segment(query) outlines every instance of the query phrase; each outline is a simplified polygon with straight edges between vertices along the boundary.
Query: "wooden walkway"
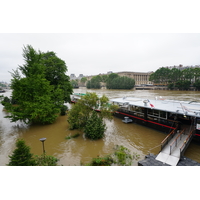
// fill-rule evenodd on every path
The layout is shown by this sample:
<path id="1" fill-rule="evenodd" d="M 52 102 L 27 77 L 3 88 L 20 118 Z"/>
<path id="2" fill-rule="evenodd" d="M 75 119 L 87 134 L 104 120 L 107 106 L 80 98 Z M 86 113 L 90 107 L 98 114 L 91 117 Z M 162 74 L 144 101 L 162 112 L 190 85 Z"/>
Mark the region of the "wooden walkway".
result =
<path id="1" fill-rule="evenodd" d="M 188 146 L 193 137 L 193 130 L 191 131 L 184 129 L 185 130 L 177 131 L 177 133 L 170 133 L 166 138 L 164 141 L 166 143 L 162 149 L 161 147 L 161 151 L 160 152 L 155 159 L 162 162 L 170 165 L 175 166 L 177 165 L 181 157 Z M 171 135 L 171 138 L 168 142 L 167 140 Z M 162 147 L 162 143 L 161 146 Z"/>

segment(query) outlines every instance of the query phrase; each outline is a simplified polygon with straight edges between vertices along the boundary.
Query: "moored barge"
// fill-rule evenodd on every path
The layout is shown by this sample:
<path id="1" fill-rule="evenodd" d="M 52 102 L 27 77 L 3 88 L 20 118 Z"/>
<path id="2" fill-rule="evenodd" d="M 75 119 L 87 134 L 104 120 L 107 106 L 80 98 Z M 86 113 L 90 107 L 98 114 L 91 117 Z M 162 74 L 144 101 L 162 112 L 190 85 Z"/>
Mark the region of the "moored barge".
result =
<path id="1" fill-rule="evenodd" d="M 163 132 L 168 133 L 175 129 L 180 129 L 185 128 L 190 129 L 194 129 L 195 133 L 194 134 L 196 139 L 200 141 L 200 103 L 192 101 L 184 101 L 166 100 L 162 98 L 156 98 L 151 100 L 147 99 L 136 98 L 130 97 L 124 97 L 122 98 L 110 99 L 111 102 L 119 106 L 119 108 L 114 115 L 119 118 L 124 119 L 124 117 L 128 117 L 134 122 Z"/>

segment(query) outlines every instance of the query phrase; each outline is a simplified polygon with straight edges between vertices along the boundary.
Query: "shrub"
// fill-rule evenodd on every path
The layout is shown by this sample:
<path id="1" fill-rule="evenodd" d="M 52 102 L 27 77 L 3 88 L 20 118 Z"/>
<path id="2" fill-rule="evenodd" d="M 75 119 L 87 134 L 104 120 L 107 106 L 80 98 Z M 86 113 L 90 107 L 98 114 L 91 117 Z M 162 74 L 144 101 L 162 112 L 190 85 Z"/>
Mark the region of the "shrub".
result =
<path id="1" fill-rule="evenodd" d="M 100 139 L 104 136 L 104 133 L 106 129 L 105 127 L 105 123 L 103 121 L 102 117 L 98 116 L 98 113 L 95 111 L 93 111 L 88 120 L 86 123 L 85 127 L 84 128 L 85 136 L 88 138 L 93 140 Z"/>
<path id="2" fill-rule="evenodd" d="M 63 116 L 66 115 L 66 110 L 67 112 L 68 108 L 66 105 L 62 105 L 61 110 L 60 116 L 61 115 Z"/>
<path id="3" fill-rule="evenodd" d="M 121 145 L 116 145 L 115 150 L 113 154 L 105 155 L 107 156 L 101 157 L 93 158 L 91 162 L 85 165 L 92 166 L 109 166 L 113 165 L 122 166 L 128 166 L 132 165 L 132 161 L 135 159 L 135 160 L 139 159 L 140 156 L 134 152 L 132 156 L 130 153 L 130 150 L 125 147 Z"/>
<path id="4" fill-rule="evenodd" d="M 91 162 L 88 164 L 86 165 L 91 166 L 111 166 L 114 161 L 113 160 L 111 156 L 109 154 L 108 156 L 102 157 L 93 158 Z"/>
<path id="5" fill-rule="evenodd" d="M 10 161 L 8 165 L 9 166 L 35 166 L 36 164 L 35 160 L 32 153 L 30 153 L 30 147 L 26 145 L 24 140 L 17 140 L 16 145 L 17 148 L 12 152 L 14 153 L 10 156 Z"/>
<path id="6" fill-rule="evenodd" d="M 36 155 L 35 157 L 35 161 L 37 166 L 57 166 L 57 163 L 58 159 L 52 156 L 43 154 L 43 155 L 40 156 Z"/>

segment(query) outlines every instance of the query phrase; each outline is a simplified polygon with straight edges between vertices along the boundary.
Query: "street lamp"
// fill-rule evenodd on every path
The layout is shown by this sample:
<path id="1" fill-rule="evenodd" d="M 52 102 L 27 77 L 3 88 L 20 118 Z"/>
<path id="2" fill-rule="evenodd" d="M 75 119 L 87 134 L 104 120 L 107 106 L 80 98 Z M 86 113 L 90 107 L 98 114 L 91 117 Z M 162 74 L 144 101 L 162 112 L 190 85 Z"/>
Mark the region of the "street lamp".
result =
<path id="1" fill-rule="evenodd" d="M 45 154 L 44 141 L 47 139 L 45 138 L 40 138 L 42 139 L 38 139 L 42 142 L 43 148 L 43 154 Z"/>

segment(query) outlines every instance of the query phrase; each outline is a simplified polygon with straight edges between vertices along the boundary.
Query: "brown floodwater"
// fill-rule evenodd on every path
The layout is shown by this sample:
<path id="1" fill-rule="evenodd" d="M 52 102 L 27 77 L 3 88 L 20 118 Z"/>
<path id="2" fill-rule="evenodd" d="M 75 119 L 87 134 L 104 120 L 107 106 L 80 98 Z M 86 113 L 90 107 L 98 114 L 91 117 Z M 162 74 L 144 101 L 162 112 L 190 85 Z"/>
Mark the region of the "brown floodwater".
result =
<path id="1" fill-rule="evenodd" d="M 80 166 L 81 163 L 85 164 L 91 161 L 92 157 L 103 156 L 112 153 L 113 149 L 116 145 L 122 145 L 128 148 L 132 153 L 134 152 L 140 155 L 140 160 L 144 159 L 144 156 L 149 153 L 158 154 L 160 149 L 159 144 L 166 136 L 164 133 L 135 124 L 131 123 L 129 124 L 125 124 L 119 119 L 114 117 L 112 121 L 106 120 L 107 129 L 104 138 L 100 140 L 94 141 L 89 140 L 84 137 L 84 134 L 77 130 L 69 130 L 67 120 L 67 116 L 61 116 L 56 120 L 54 124 L 48 125 L 34 125 L 28 126 L 22 123 L 23 122 L 11 123 L 9 119 L 3 118 L 8 114 L 3 109 L 3 105 L 0 105 L 0 165 L 3 166 L 9 162 L 9 155 L 14 151 L 17 138 L 23 138 L 27 145 L 31 146 L 31 152 L 37 155 L 41 155 L 43 153 L 42 144 L 39 139 L 45 137 L 46 141 L 44 142 L 45 150 L 47 155 L 52 155 L 58 158 L 59 160 L 58 164 L 66 166 Z M 82 93 L 89 92 L 95 92 L 100 95 L 104 94 L 110 98 L 123 97 L 121 96 L 145 97 L 150 99 L 156 96 L 161 96 L 166 99 L 185 100 L 194 100 L 198 101 L 200 97 L 200 92 L 192 91 L 176 91 L 154 90 L 109 90 L 105 89 L 95 90 L 89 90 L 85 88 L 78 88 L 73 91 Z M 200 162 L 200 146 L 192 142 L 186 151 L 185 156 L 197 161 Z M 66 137 L 76 133 L 80 133 L 79 137 L 67 140 Z M 7 91 L 3 96 L 11 96 L 11 91 Z M 137 165 L 137 161 L 133 161 L 133 165 Z"/>

